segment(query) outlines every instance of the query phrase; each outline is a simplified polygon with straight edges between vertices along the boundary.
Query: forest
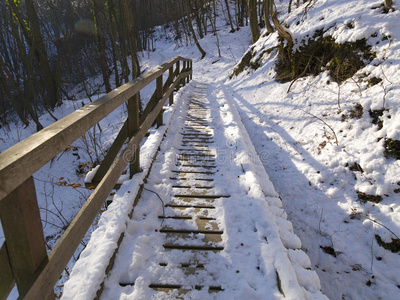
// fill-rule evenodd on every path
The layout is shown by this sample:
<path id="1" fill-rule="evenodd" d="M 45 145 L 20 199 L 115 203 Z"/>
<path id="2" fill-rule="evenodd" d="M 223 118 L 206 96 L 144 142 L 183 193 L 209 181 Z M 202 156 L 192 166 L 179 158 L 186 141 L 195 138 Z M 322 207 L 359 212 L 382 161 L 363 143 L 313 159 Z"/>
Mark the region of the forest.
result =
<path id="1" fill-rule="evenodd" d="M 140 75 L 141 69 L 137 55 L 139 51 L 153 51 L 155 47 L 154 34 L 154 27 L 162 24 L 166 28 L 173 28 L 174 34 L 172 38 L 179 45 L 195 42 L 204 57 L 205 53 L 198 40 L 211 33 L 215 34 L 216 1 L 196 0 L 185 1 L 181 0 L 86 0 L 82 1 L 38 0 L 14 1 L 7 0 L 0 2 L 0 124 L 4 126 L 18 120 L 26 126 L 31 122 L 35 122 L 37 130 L 43 129 L 38 117 L 44 112 L 51 114 L 54 108 L 62 103 L 62 99 L 74 99 L 70 92 L 78 84 L 88 97 L 100 92 L 106 92 Z M 236 0 L 233 12 L 225 0 L 225 12 L 233 32 L 247 24 L 249 15 L 254 34 L 253 40 L 257 40 L 260 34 L 259 26 L 267 26 L 269 30 L 273 31 L 269 19 L 273 6 L 273 0 L 257 1 Z M 87 79 L 102 74 L 102 85 L 94 86 Z M 192 26 L 192 20 L 196 26 Z"/>

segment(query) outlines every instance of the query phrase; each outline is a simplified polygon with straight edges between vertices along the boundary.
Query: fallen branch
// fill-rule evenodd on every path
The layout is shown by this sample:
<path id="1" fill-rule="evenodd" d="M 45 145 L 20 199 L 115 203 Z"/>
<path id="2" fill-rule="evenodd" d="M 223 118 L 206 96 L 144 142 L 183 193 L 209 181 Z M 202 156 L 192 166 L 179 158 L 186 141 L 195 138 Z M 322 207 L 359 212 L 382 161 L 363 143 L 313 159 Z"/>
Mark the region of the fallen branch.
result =
<path id="1" fill-rule="evenodd" d="M 332 132 L 335 138 L 335 142 L 337 146 L 339 143 L 338 144 L 338 139 L 336 134 L 333 128 L 322 119 L 319 117 L 302 109 L 299 108 L 300 110 L 309 115 L 312 116 L 312 117 L 317 119 L 325 124 Z"/>

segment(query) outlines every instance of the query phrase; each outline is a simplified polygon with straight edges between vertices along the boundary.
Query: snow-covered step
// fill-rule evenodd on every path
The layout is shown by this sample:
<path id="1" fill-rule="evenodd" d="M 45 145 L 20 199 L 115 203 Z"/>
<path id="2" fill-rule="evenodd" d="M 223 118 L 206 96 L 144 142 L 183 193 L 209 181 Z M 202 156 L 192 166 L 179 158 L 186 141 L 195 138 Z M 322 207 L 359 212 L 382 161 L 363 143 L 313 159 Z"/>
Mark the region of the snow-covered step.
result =
<path id="1" fill-rule="evenodd" d="M 162 230 L 188 230 L 209 231 L 218 231 L 223 232 L 220 227 L 219 223 L 214 219 L 196 219 L 191 218 L 187 219 L 165 219 L 164 221 Z"/>
<path id="2" fill-rule="evenodd" d="M 293 232 L 291 224 L 286 218 L 281 202 L 259 161 L 233 107 L 223 98 L 214 97 L 211 102 L 206 97 L 212 97 L 214 91 L 208 91 L 203 84 L 200 92 L 196 85 L 192 88 L 194 96 L 187 98 L 186 109 L 182 108 L 173 122 L 174 130 L 172 135 L 166 137 L 160 148 L 156 161 L 145 185 L 145 190 L 136 206 L 115 260 L 114 266 L 104 283 L 104 299 L 117 298 L 128 298 L 139 294 L 144 299 L 279 299 L 325 299 L 321 292 L 317 274 L 311 270 L 306 255 L 301 249 L 301 242 Z M 224 152 L 226 157 L 219 157 Z"/>

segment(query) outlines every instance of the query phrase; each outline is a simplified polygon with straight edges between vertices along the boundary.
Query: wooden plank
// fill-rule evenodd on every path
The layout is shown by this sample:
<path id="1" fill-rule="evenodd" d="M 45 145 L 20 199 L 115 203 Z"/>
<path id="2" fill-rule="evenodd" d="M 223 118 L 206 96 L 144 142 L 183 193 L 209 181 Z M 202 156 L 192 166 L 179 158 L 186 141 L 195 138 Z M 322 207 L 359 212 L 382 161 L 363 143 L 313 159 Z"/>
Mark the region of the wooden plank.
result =
<path id="1" fill-rule="evenodd" d="M 9 261 L 12 268 L 13 275 L 17 284 L 19 294 L 22 298 L 30 288 L 32 281 L 36 278 L 36 273 L 41 271 L 41 266 L 47 262 L 47 254 L 45 246 L 41 220 L 36 198 L 36 194 L 33 177 L 30 177 L 14 191 L 0 202 L 0 213 L 1 221 L 7 246 Z M 46 294 L 42 294 L 41 298 L 46 298 L 45 296 L 49 294 L 53 287 L 51 287 Z"/>
<path id="2" fill-rule="evenodd" d="M 199 247 L 210 246 L 212 247 L 219 246 L 222 241 L 222 234 L 220 231 L 212 232 L 205 232 L 197 231 L 191 230 L 193 231 L 187 231 L 182 230 L 178 231 L 173 231 L 175 232 L 169 231 L 161 231 L 165 236 L 167 244 L 171 243 L 175 243 L 182 246 L 192 246 Z M 195 241 L 195 244 L 191 244 Z"/>
<path id="3" fill-rule="evenodd" d="M 182 73 L 183 73 L 187 71 L 186 67 L 187 63 L 186 61 L 183 61 L 183 66 Z M 186 84 L 186 79 L 185 77 L 182 81 L 182 86 L 185 86 Z"/>
<path id="4" fill-rule="evenodd" d="M 169 82 L 172 83 L 174 78 L 174 74 L 173 67 L 172 65 L 169 70 Z M 175 94 L 171 93 L 169 99 L 169 105 L 171 106 L 173 104 L 174 100 L 174 95 Z"/>
<path id="5" fill-rule="evenodd" d="M 4 242 L 0 250 L 0 299 L 6 299 L 13 288 L 15 284 L 15 282 L 12 271 L 9 259 L 8 251 L 6 245 Z"/>
<path id="6" fill-rule="evenodd" d="M 223 231 L 219 229 L 219 227 L 218 223 L 214 220 L 194 219 L 195 220 L 191 219 L 188 220 L 183 218 L 179 219 L 178 220 L 178 216 L 176 219 L 168 220 L 164 226 L 160 231 L 161 232 L 169 230 L 172 231 L 178 229 L 176 228 L 182 229 L 193 228 L 193 222 L 195 222 L 196 226 L 199 231 L 219 231 L 222 235 Z M 186 226 L 182 226 L 182 222 L 185 222 Z M 162 219 L 162 216 L 158 217 Z"/>
<path id="7" fill-rule="evenodd" d="M 130 141 L 117 160 L 104 177 L 92 194 L 88 199 L 78 214 L 71 223 L 49 256 L 49 262 L 45 267 L 27 294 L 25 299 L 30 300 L 41 299 L 42 295 L 45 295 L 49 293 L 57 281 L 65 266 L 68 262 L 93 221 L 105 200 L 109 194 L 125 168 L 126 162 L 132 158 L 133 152 L 132 150 L 134 146 L 138 147 L 141 141 L 162 110 L 164 104 L 169 97 L 169 93 L 173 91 L 178 82 L 175 82 L 168 90 L 161 100 L 154 109 L 149 116 L 141 125 L 134 137 Z M 178 79 L 183 78 L 179 75 Z"/>
<path id="8" fill-rule="evenodd" d="M 104 176 L 112 164 L 116 157 L 118 153 L 121 149 L 128 135 L 128 130 L 127 121 L 126 121 L 120 131 L 114 142 L 110 148 L 107 154 L 93 178 L 92 182 L 98 183 Z M 157 95 L 155 91 L 144 111 L 139 117 L 140 124 L 143 123 L 146 117 L 152 110 L 156 104 L 155 100 Z M 167 92 L 170 88 L 172 83 L 169 79 L 166 83 L 163 88 Z M 173 93 L 174 92 L 170 92 L 170 98 Z"/>
<path id="9" fill-rule="evenodd" d="M 191 72 L 189 76 L 189 81 L 192 80 L 192 76 L 193 66 L 193 61 L 191 60 L 189 61 L 190 65 L 189 71 Z"/>
<path id="10" fill-rule="evenodd" d="M 111 146 L 108 152 L 100 165 L 99 169 L 96 172 L 92 180 L 93 183 L 97 183 L 101 181 L 101 180 L 105 175 L 111 166 L 117 156 L 123 145 L 128 137 L 128 118 L 123 125 L 114 142 Z"/>
<path id="11" fill-rule="evenodd" d="M 180 65 L 180 61 L 177 61 L 176 64 L 176 72 L 178 75 L 178 77 L 180 73 L 181 75 Z M 177 87 L 177 91 L 178 90 L 180 89 L 180 80 L 177 80 L 179 83 Z"/>
<path id="12" fill-rule="evenodd" d="M 102 119 L 138 92 L 147 85 L 160 76 L 174 64 L 180 60 L 180 57 L 176 57 L 163 65 L 110 92 L 99 99 L 85 106 L 12 147 L 0 154 L 0 201 L 4 198 L 44 165 Z"/>
<path id="13" fill-rule="evenodd" d="M 159 76 L 156 81 L 157 101 L 158 101 L 162 98 L 163 92 L 163 87 L 162 76 Z M 163 125 L 163 111 L 161 111 L 157 118 L 157 127 L 159 127 Z"/>
<path id="14" fill-rule="evenodd" d="M 148 103 L 143 111 L 140 115 L 140 125 L 144 120 L 149 114 L 153 109 L 157 103 L 157 88 L 152 95 Z M 164 85 L 163 90 L 166 91 L 170 86 L 173 82 L 168 79 Z M 177 76 L 179 75 L 178 73 Z M 173 94 L 172 92 L 171 95 Z"/>
<path id="15" fill-rule="evenodd" d="M 139 111 L 140 110 L 139 103 L 139 94 L 136 94 L 134 97 L 128 100 L 128 128 L 129 140 L 131 140 L 136 132 L 140 128 Z M 132 178 L 134 174 L 140 172 L 140 146 L 133 146 L 133 154 L 132 158 L 129 162 L 129 170 L 130 178 Z"/>

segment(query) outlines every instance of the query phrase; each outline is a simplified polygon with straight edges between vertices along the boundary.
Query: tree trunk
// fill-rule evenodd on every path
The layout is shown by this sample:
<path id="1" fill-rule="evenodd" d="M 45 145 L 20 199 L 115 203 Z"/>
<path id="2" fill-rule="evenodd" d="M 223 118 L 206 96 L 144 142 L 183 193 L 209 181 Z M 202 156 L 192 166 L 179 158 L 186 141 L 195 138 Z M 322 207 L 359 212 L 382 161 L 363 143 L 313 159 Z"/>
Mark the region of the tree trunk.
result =
<path id="1" fill-rule="evenodd" d="M 105 54 L 105 40 L 104 33 L 101 28 L 100 20 L 99 19 L 100 15 L 99 10 L 101 9 L 100 6 L 99 0 L 92 0 L 93 4 L 93 10 L 95 30 L 98 48 L 98 54 L 102 73 L 106 91 L 107 93 L 111 91 L 111 87 L 109 79 L 109 71 Z"/>
<path id="2" fill-rule="evenodd" d="M 48 95 L 47 99 L 51 99 L 46 104 L 51 108 L 59 104 L 59 93 L 57 83 L 51 71 L 44 45 L 40 29 L 39 20 L 32 0 L 26 0 L 26 5 L 28 20 L 30 26 L 29 28 L 26 21 L 23 17 L 18 7 L 19 2 L 13 1 L 7 1 L 8 6 L 12 14 L 11 19 L 17 20 L 21 30 L 25 38 L 27 44 L 38 64 L 40 73 L 44 81 Z M 42 96 L 46 99 L 45 95 Z M 14 37 L 17 39 L 20 37 Z"/>
<path id="3" fill-rule="evenodd" d="M 132 8 L 130 4 L 129 0 L 122 0 L 124 10 L 125 18 L 125 26 L 127 27 L 128 39 L 130 45 L 132 64 L 132 72 L 133 78 L 136 78 L 140 76 L 140 65 L 137 54 L 135 35 L 134 24 L 134 16 L 135 8 Z"/>
<path id="4" fill-rule="evenodd" d="M 127 45 L 129 44 L 127 36 L 127 29 L 125 25 L 126 23 L 126 19 L 124 15 L 124 10 L 122 2 L 120 0 L 119 5 L 119 15 L 120 15 L 118 27 L 119 29 L 119 43 L 121 48 L 121 52 L 122 58 L 120 62 L 121 63 L 122 71 L 122 76 L 124 79 L 126 84 L 129 80 L 129 75 L 130 71 L 127 60 Z"/>
<path id="5" fill-rule="evenodd" d="M 286 31 L 280 23 L 277 17 L 277 12 L 275 11 L 272 15 L 271 17 L 275 27 L 277 29 L 279 37 L 283 38 L 284 39 L 288 42 L 288 48 L 291 50 L 293 47 L 293 41 L 292 37 L 289 32 Z"/>
<path id="6" fill-rule="evenodd" d="M 44 83 L 49 94 L 49 98 L 51 102 L 51 107 L 61 104 L 59 101 L 60 100 L 58 87 L 55 74 L 51 70 L 48 59 L 44 44 L 42 37 L 38 18 L 33 1 L 34 0 L 25 0 L 26 7 L 28 20 L 30 24 L 30 31 L 32 39 L 32 44 L 31 46 L 34 54 L 39 63 L 39 67 L 44 80 Z"/>
<path id="7" fill-rule="evenodd" d="M 260 36 L 260 32 L 258 24 L 257 11 L 257 0 L 249 0 L 248 4 L 250 23 L 250 27 L 251 31 L 252 41 L 253 44 L 258 40 Z"/>
<path id="8" fill-rule="evenodd" d="M 200 16 L 201 10 L 199 6 L 198 0 L 196 0 L 194 1 L 195 7 L 195 18 L 199 35 L 199 36 L 201 40 L 204 36 L 202 29 L 201 19 Z M 191 3 L 189 0 L 190 11 L 192 11 L 191 7 Z"/>
<path id="9" fill-rule="evenodd" d="M 117 87 L 121 85 L 120 81 L 118 68 L 117 61 L 117 57 L 118 45 L 117 45 L 115 37 L 114 32 L 116 32 L 115 25 L 115 11 L 114 2 L 113 0 L 109 0 L 107 1 L 108 5 L 109 21 L 110 25 L 110 32 L 112 32 L 113 40 L 111 44 L 112 46 L 112 52 L 113 62 L 115 74 L 115 83 Z"/>
<path id="10" fill-rule="evenodd" d="M 186 9 L 187 7 L 187 18 L 189 29 L 192 35 L 196 45 L 198 49 L 201 53 L 201 59 L 203 59 L 206 55 L 206 53 L 201 46 L 196 36 L 196 34 L 192 24 L 190 6 L 190 4 L 187 4 Z"/>
<path id="11" fill-rule="evenodd" d="M 10 78 L 10 74 L 6 75 L 5 73 L 7 73 L 5 64 L 1 56 L 0 57 L 0 83 L 2 84 L 3 88 L 3 89 L 6 93 L 15 111 L 22 122 L 25 126 L 29 126 L 29 122 L 25 116 L 22 112 L 14 96 L 13 96 L 8 83 L 7 77 Z"/>
<path id="12" fill-rule="evenodd" d="M 272 5 L 271 5 L 273 2 L 273 0 L 264 0 L 264 14 L 265 26 L 267 29 L 267 33 L 269 34 L 273 32 L 274 32 L 274 28 L 272 26 L 270 22 L 271 10 Z"/>
<path id="13" fill-rule="evenodd" d="M 232 20 L 229 6 L 228 0 L 225 0 L 225 3 L 227 10 L 228 17 L 231 29 L 232 34 L 234 31 L 235 33 L 235 31 Z"/>

